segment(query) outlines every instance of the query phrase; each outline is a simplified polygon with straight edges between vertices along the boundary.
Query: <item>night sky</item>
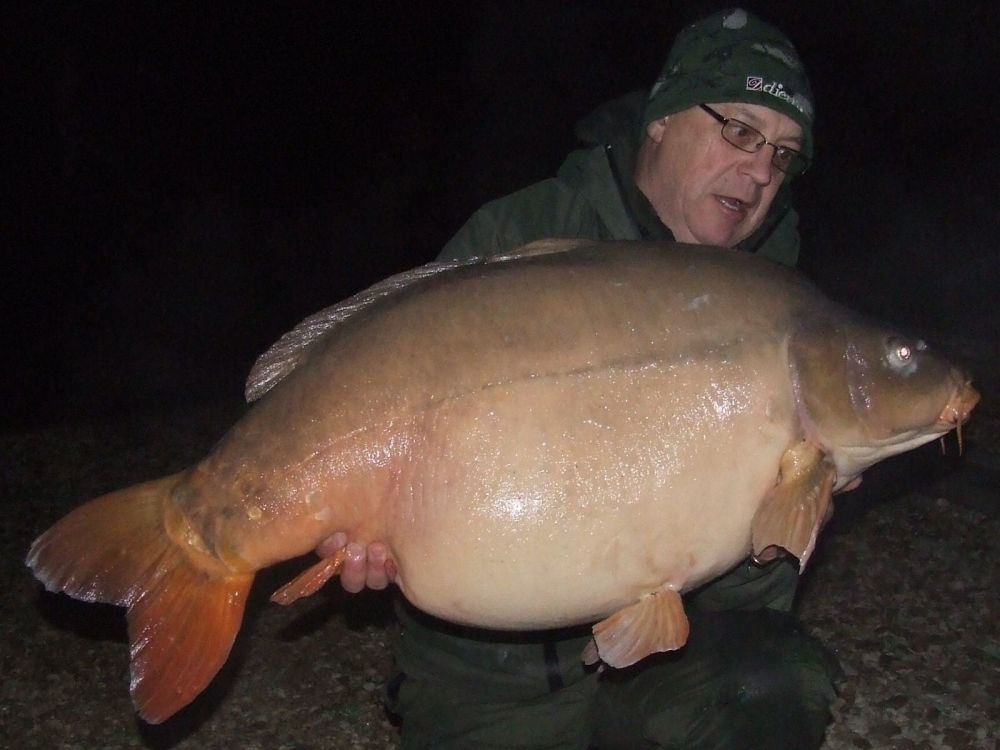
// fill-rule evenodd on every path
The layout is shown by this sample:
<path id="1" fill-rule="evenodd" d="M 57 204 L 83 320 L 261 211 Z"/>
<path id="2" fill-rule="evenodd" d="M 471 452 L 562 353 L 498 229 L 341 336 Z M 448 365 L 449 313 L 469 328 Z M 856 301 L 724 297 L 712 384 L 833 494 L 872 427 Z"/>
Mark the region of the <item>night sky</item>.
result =
<path id="1" fill-rule="evenodd" d="M 647 3 L 95 3 L 6 3 L 0 23 L 4 111 L 2 215 L 4 362 L 1 424 L 22 428 L 219 396 L 241 399 L 243 378 L 255 356 L 300 319 L 388 275 L 431 259 L 477 206 L 554 173 L 573 144 L 573 122 L 607 99 L 652 84 L 681 25 L 725 4 L 659 1 Z M 815 167 L 794 186 L 803 222 L 803 271 L 850 306 L 910 325 L 997 341 L 1000 265 L 997 187 L 1000 180 L 1000 14 L 992 0 L 885 2 L 744 2 L 793 37 L 813 80 L 819 118 Z"/>

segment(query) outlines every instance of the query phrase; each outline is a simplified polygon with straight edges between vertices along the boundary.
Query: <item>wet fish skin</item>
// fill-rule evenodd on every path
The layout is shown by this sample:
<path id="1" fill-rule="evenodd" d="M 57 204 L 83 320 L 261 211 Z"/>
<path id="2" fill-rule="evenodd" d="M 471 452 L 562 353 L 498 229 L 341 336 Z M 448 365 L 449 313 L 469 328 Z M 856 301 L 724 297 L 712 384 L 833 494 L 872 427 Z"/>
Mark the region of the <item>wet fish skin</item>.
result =
<path id="1" fill-rule="evenodd" d="M 263 397 L 202 462 L 176 475 L 105 496 L 78 508 L 35 541 L 27 562 L 49 589 L 129 607 L 133 699 L 145 720 L 160 722 L 195 698 L 226 660 L 255 570 L 309 551 L 333 531 L 346 531 L 354 542 L 385 541 L 407 598 L 434 614 L 466 624 L 512 628 L 547 627 L 600 620 L 588 657 L 624 667 L 649 653 L 682 646 L 688 631 L 680 596 L 753 553 L 763 560 L 785 549 L 806 563 L 830 504 L 830 495 L 877 461 L 935 438 L 965 421 L 978 398 L 965 376 L 918 342 L 862 320 L 827 300 L 798 275 L 751 256 L 721 249 L 635 243 L 575 243 L 526 251 L 499 261 L 428 267 L 387 282 L 292 331 L 256 367 L 247 392 Z M 313 590 L 334 569 L 323 562 L 289 586 L 290 597 Z"/>

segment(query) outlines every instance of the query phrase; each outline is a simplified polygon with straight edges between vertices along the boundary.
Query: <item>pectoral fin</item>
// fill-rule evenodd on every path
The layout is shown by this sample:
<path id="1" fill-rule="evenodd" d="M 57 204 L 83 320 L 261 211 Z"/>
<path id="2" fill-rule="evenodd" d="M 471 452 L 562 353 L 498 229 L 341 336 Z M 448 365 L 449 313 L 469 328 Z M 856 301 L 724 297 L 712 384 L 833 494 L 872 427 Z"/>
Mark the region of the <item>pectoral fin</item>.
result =
<path id="1" fill-rule="evenodd" d="M 585 650 L 583 656 L 584 661 L 589 664 L 601 660 L 613 667 L 620 668 L 632 665 L 650 654 L 678 649 L 687 642 L 689 626 L 680 594 L 672 590 L 663 588 L 658 591 L 613 614 L 593 627 L 594 638 Z"/>
<path id="2" fill-rule="evenodd" d="M 764 499 L 752 522 L 752 547 L 754 558 L 760 562 L 775 558 L 780 548 L 799 558 L 800 572 L 805 566 L 814 548 L 819 531 L 826 519 L 831 506 L 832 489 L 835 478 L 835 468 L 819 447 L 810 443 L 803 442 L 786 451 L 781 460 L 779 481 Z"/>

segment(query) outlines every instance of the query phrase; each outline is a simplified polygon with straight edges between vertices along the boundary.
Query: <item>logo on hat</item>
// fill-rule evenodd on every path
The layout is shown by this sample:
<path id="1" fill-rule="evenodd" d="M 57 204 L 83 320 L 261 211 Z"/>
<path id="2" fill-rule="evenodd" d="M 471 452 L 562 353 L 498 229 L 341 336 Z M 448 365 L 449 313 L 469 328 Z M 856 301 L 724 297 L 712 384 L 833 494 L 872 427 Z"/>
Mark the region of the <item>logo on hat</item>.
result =
<path id="1" fill-rule="evenodd" d="M 777 81 L 772 81 L 765 83 L 763 77 L 757 76 L 746 76 L 746 90 L 768 94 L 790 104 L 801 112 L 807 119 L 811 120 L 813 116 L 812 105 L 806 98 L 799 94 L 792 95 L 785 89 L 783 84 Z"/>

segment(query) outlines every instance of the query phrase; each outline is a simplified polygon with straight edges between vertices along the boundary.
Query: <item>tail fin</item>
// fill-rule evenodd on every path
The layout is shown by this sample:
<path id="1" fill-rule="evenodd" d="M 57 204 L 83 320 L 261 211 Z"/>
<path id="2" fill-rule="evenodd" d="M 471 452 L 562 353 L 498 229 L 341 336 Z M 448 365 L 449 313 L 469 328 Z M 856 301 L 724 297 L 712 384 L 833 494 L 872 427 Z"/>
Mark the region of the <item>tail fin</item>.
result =
<path id="1" fill-rule="evenodd" d="M 131 695 L 138 714 L 149 723 L 160 723 L 193 700 L 209 683 L 227 659 L 240 625 L 253 573 L 233 573 L 205 553 L 178 544 L 168 536 L 165 526 L 166 505 L 170 492 L 181 480 L 181 475 L 174 475 L 99 497 L 71 512 L 39 537 L 31 547 L 26 562 L 49 591 L 61 591 L 77 599 L 111 603 L 126 606 L 131 646 Z"/>

